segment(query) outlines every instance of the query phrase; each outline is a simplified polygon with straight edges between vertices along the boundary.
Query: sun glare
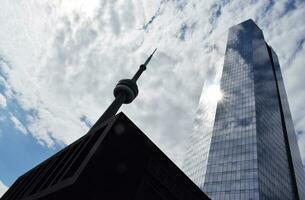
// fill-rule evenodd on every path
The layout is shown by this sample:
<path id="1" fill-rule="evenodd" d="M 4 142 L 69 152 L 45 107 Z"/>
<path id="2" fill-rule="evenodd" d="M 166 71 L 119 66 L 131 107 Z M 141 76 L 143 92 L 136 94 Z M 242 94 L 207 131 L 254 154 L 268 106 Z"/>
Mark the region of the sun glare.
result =
<path id="1" fill-rule="evenodd" d="M 223 98 L 223 93 L 221 91 L 219 86 L 215 85 L 212 85 L 207 89 L 206 94 L 208 99 L 214 102 L 217 101 L 215 102 L 222 100 Z"/>

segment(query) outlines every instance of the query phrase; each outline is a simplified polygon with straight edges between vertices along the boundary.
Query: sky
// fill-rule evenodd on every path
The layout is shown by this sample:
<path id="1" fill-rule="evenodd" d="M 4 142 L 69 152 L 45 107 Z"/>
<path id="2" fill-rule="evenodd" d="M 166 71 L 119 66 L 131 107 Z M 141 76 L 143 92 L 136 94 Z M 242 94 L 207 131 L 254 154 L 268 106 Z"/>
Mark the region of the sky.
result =
<path id="1" fill-rule="evenodd" d="M 140 128 L 181 168 L 187 146 L 186 140 L 191 133 L 196 111 L 203 85 L 209 83 L 216 84 L 221 71 L 228 28 L 245 20 L 252 18 L 264 32 L 265 40 L 273 47 L 279 58 L 303 162 L 305 165 L 305 83 L 304 79 L 305 53 L 305 2 L 301 0 L 207 0 L 203 1 L 197 0 L 72 0 L 0 0 L 0 161 L 0 197 L 20 175 L 85 134 L 113 100 L 112 91 L 118 79 L 131 77 L 154 49 L 159 48 L 148 67 L 138 82 L 140 92 L 136 100 L 131 104 L 123 106 L 121 110 Z"/>

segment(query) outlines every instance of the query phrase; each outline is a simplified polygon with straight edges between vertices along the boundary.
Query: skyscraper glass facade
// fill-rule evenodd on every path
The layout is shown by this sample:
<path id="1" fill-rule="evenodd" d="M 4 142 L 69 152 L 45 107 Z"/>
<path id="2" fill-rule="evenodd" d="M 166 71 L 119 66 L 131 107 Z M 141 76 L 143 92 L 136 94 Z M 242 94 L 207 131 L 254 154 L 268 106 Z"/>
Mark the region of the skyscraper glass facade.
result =
<path id="1" fill-rule="evenodd" d="M 212 119 L 206 120 L 199 104 L 199 111 L 196 121 L 196 127 L 192 135 L 192 146 L 188 153 L 184 168 L 186 172 L 200 188 L 204 191 L 214 200 L 221 199 L 240 200 L 255 199 L 305 199 L 305 179 L 294 129 L 277 57 L 274 51 L 266 43 L 262 32 L 251 19 L 230 28 L 220 86 L 223 97 L 217 104 L 216 113 Z"/>

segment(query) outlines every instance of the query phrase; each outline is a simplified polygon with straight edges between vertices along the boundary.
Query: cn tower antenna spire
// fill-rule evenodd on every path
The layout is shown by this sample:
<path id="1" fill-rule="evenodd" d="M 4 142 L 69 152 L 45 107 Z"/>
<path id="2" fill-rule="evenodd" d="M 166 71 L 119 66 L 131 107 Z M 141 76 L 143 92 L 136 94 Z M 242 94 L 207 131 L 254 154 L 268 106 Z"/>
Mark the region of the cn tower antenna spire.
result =
<path id="1" fill-rule="evenodd" d="M 144 71 L 146 70 L 146 67 L 152 58 L 157 49 L 157 47 L 153 52 L 147 59 L 144 63 L 140 65 L 140 67 L 132 79 L 123 79 L 119 81 L 114 90 L 113 93 L 115 97 L 114 101 L 112 103 L 106 110 L 103 114 L 93 126 L 92 128 L 93 128 L 102 123 L 116 114 L 122 104 L 128 104 L 132 102 L 136 97 L 138 93 L 138 88 L 136 82 Z"/>
<path id="2" fill-rule="evenodd" d="M 144 64 L 146 66 L 150 61 L 157 49 L 157 47 L 153 52 L 147 59 Z"/>
<path id="3" fill-rule="evenodd" d="M 153 56 L 157 49 L 157 47 L 153 52 L 147 59 L 144 64 L 140 65 L 140 67 L 138 71 L 136 73 L 132 79 L 132 80 L 136 82 L 140 76 L 146 69 L 147 64 L 148 64 Z"/>

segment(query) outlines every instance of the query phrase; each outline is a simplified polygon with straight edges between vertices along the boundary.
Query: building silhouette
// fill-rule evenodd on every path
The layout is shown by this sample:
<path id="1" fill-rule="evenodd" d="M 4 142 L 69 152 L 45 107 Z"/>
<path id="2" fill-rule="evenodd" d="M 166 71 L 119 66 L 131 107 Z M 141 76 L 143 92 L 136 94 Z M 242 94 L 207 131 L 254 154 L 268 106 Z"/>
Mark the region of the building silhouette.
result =
<path id="1" fill-rule="evenodd" d="M 189 176 L 211 199 L 250 200 L 281 199 L 286 200 L 300 199 L 305 200 L 305 178 L 296 136 L 288 103 L 278 59 L 273 49 L 265 42 L 262 30 L 250 19 L 230 28 L 220 84 L 223 97 L 217 104 L 215 116 L 211 116 L 207 108 L 199 106 L 194 130 L 191 139 L 192 148 L 188 151 L 186 160 L 184 164 L 184 169 Z"/>
<path id="2" fill-rule="evenodd" d="M 209 200 L 209 197 L 202 192 L 154 143 L 126 116 L 122 113 L 115 115 L 121 105 L 131 103 L 136 97 L 138 93 L 138 88 L 136 82 L 142 73 L 146 70 L 146 66 L 152 57 L 153 53 L 139 69 L 132 79 L 124 79 L 118 82 L 114 90 L 115 99 L 112 103 L 87 134 L 65 148 L 18 178 L 5 194 L 2 196 L 1 200 L 64 200 L 73 199 L 96 200 L 121 200 Z"/>

